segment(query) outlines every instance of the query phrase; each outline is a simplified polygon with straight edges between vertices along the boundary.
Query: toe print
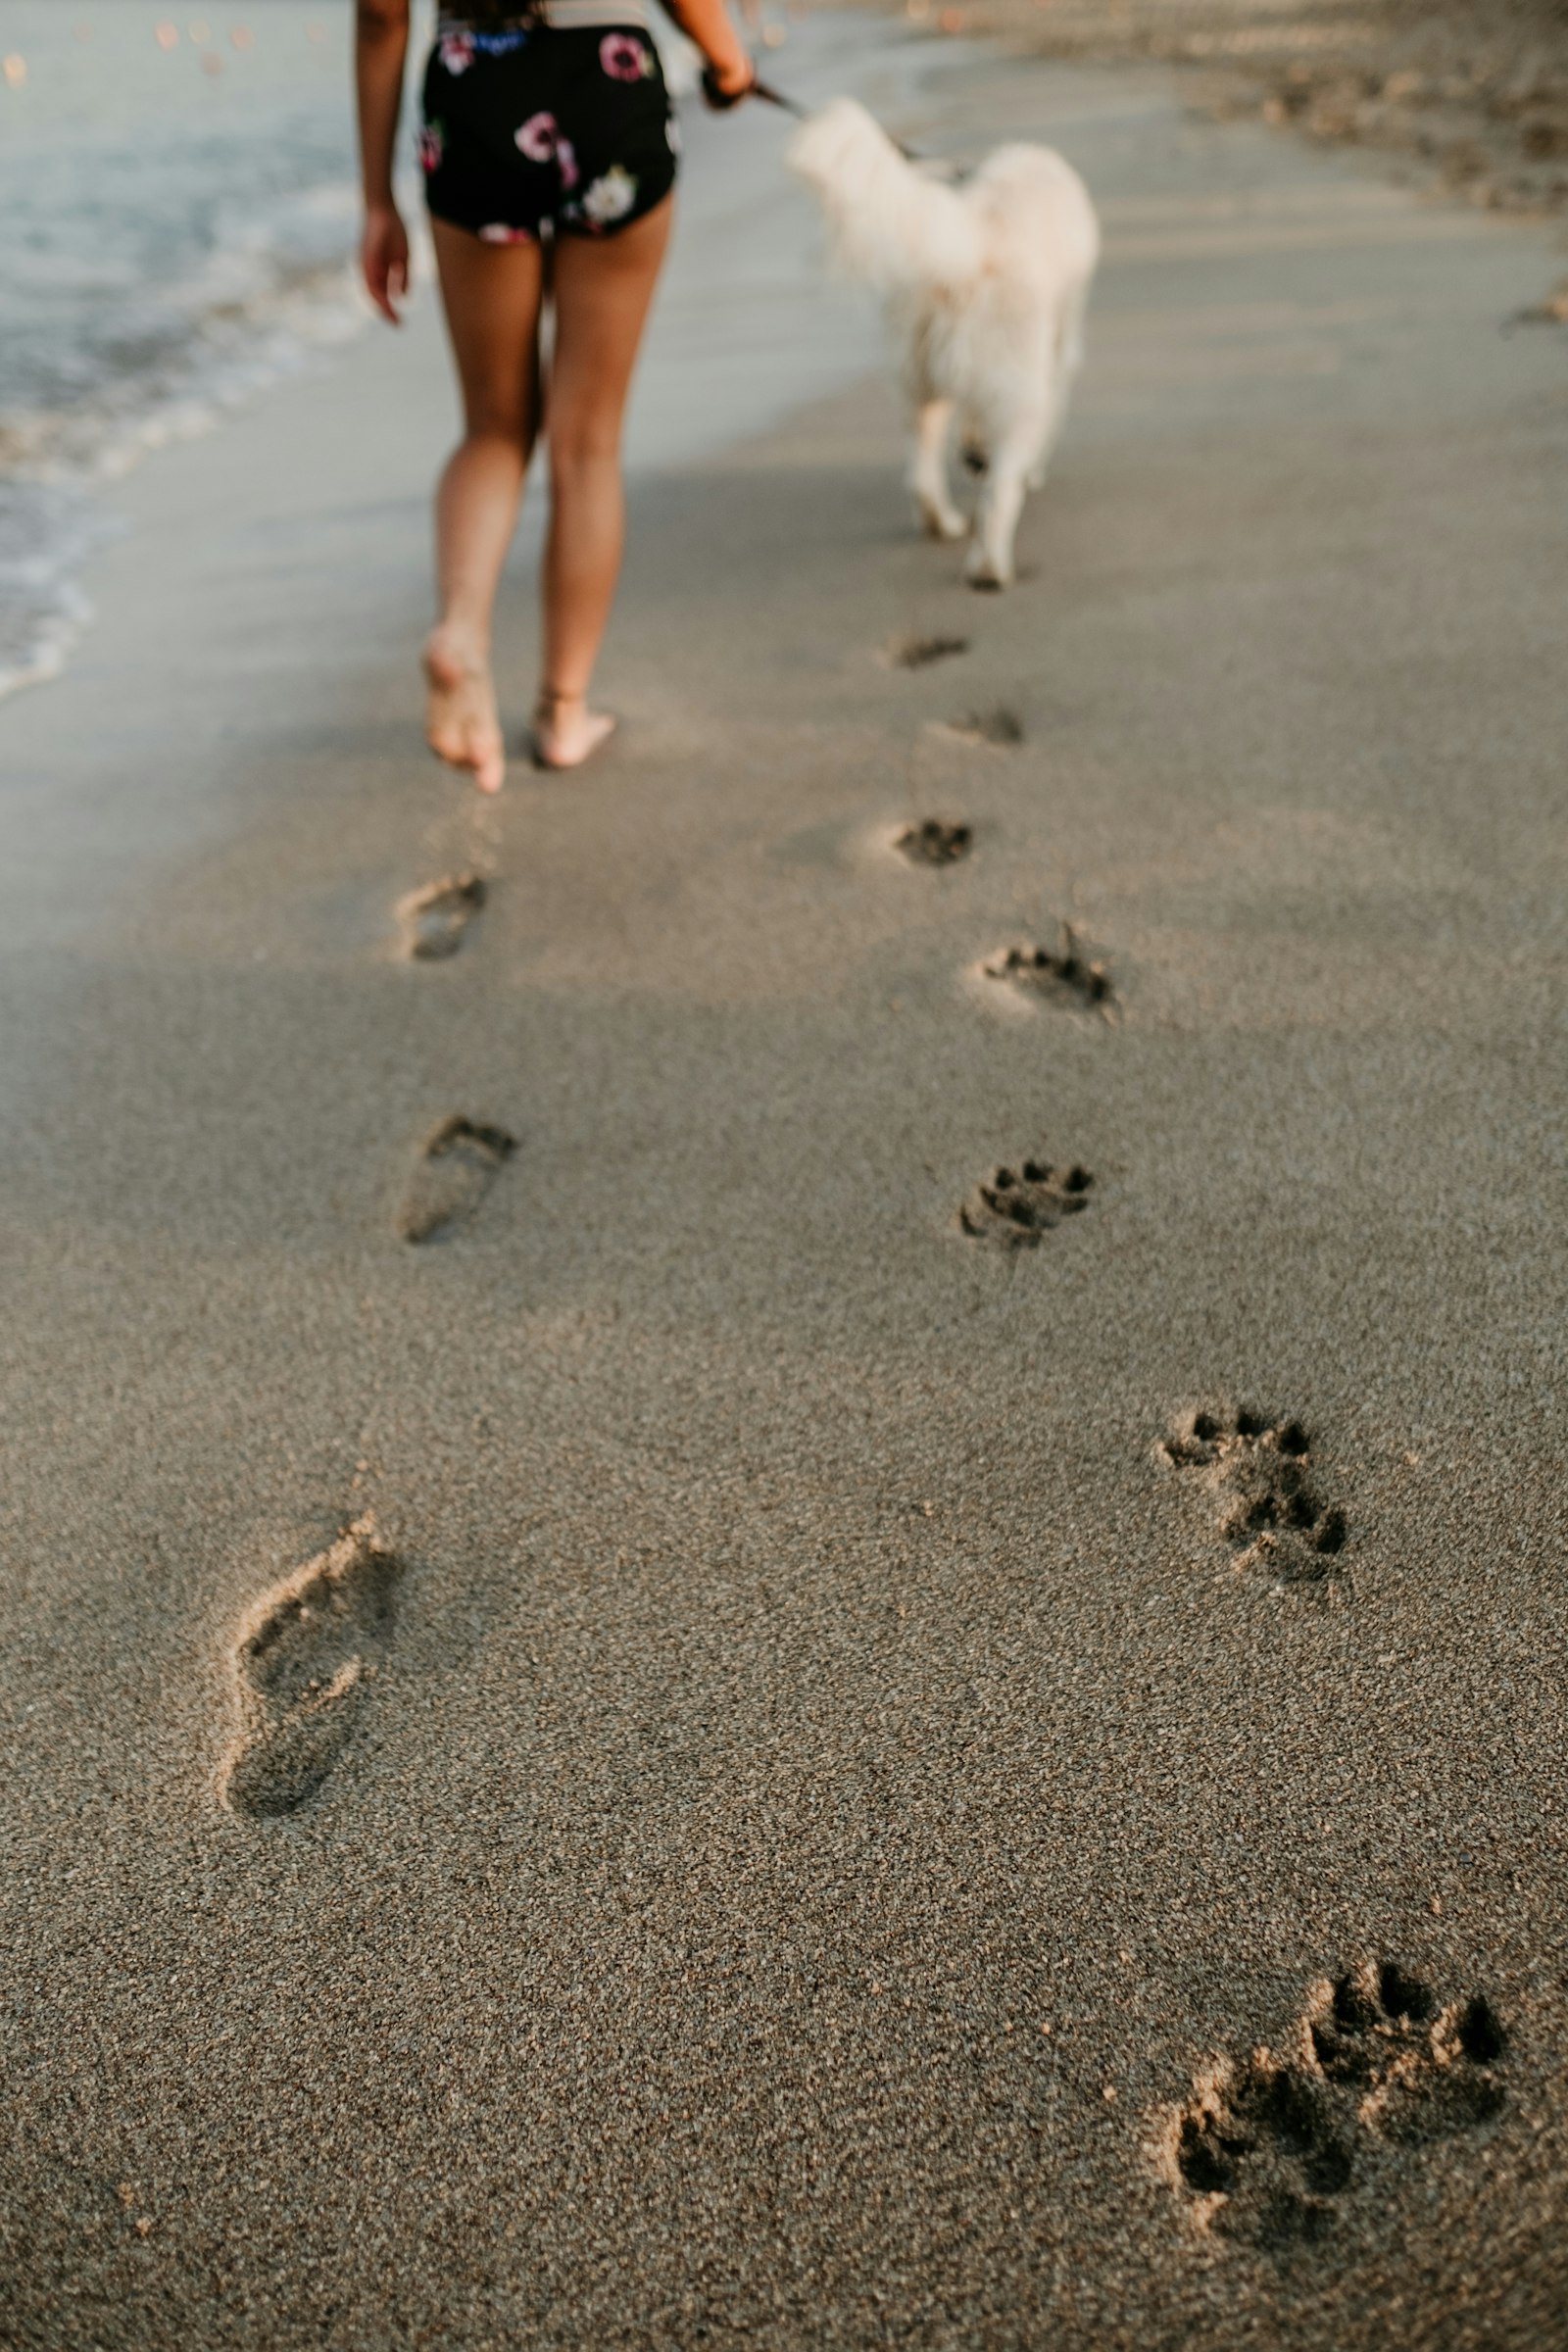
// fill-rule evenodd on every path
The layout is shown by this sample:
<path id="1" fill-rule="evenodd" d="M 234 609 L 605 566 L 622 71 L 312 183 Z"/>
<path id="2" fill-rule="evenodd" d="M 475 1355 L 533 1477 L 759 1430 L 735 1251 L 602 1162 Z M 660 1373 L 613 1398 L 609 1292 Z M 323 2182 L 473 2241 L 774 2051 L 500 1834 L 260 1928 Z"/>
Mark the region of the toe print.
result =
<path id="1" fill-rule="evenodd" d="M 1003 1165 L 977 1186 L 957 1211 L 959 1228 L 967 1236 L 1008 1249 L 1033 1247 L 1063 1218 L 1081 1211 L 1087 1204 L 1094 1178 L 1079 1164 L 1058 1170 L 1046 1163 L 1029 1160 L 1016 1170 Z"/>
<path id="2" fill-rule="evenodd" d="M 1277 2252 L 1323 2239 L 1357 2189 L 1383 2177 L 1379 2191 L 1386 2202 L 1390 2169 L 1405 2152 L 1476 2129 L 1503 2112 L 1507 2035 L 1490 2000 L 1476 1993 L 1444 2006 L 1424 1980 L 1396 1960 L 1370 1961 L 1311 1990 L 1282 2057 L 1263 2047 L 1206 2070 L 1195 2080 L 1192 2098 L 1171 2120 L 1168 2141 L 1171 2175 L 1199 2224 L 1216 2234 Z"/>
<path id="3" fill-rule="evenodd" d="M 1325 1502 L 1312 1478 L 1309 1441 L 1301 1423 L 1293 1419 L 1271 1424 L 1258 1413 L 1244 1410 L 1231 1414 L 1196 1413 L 1158 1448 L 1165 1461 L 1182 1472 L 1197 1472 L 1218 1507 L 1217 1533 L 1235 1549 L 1238 1569 L 1262 1571 L 1281 1584 L 1323 1582 L 1339 1574 L 1338 1557 L 1347 1542 L 1348 1528 L 1344 1510 Z"/>
<path id="4" fill-rule="evenodd" d="M 229 1770 L 225 1792 L 230 1807 L 252 1818 L 267 1819 L 294 1813 L 318 1794 L 363 1719 L 381 1655 L 390 1640 L 400 1563 L 377 1543 L 370 1520 L 365 1519 L 270 1594 L 237 1646 L 236 1668 L 248 1724 Z"/>
<path id="5" fill-rule="evenodd" d="M 1057 949 L 1053 951 L 1031 944 L 1013 945 L 987 959 L 981 967 L 985 977 L 1000 981 L 1027 994 L 1060 998 L 1075 997 L 1088 1005 L 1102 1006 L 1112 998 L 1112 986 L 1105 963 L 1089 957 L 1071 927 L 1063 923 Z"/>
<path id="6" fill-rule="evenodd" d="M 968 825 L 932 818 L 906 827 L 895 836 L 894 846 L 913 863 L 940 866 L 953 863 L 967 856 L 972 845 L 972 828 Z"/>
<path id="7" fill-rule="evenodd" d="M 455 1114 L 441 1121 L 420 1150 L 398 1216 L 398 1231 L 410 1244 L 423 1244 L 441 1238 L 471 1216 L 517 1146 L 508 1131 Z"/>

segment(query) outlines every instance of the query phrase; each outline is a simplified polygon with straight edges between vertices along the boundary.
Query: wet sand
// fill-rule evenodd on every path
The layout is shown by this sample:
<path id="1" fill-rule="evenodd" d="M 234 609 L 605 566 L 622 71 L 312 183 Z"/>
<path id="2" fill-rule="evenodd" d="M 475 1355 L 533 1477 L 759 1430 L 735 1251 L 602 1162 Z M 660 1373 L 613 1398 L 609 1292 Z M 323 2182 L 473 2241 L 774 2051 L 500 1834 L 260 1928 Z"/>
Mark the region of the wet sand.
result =
<path id="1" fill-rule="evenodd" d="M 141 473 L 77 668 L 0 710 L 6 799 L 5 1405 L 2 2325 L 19 2346 L 1527 2346 L 1564 2343 L 1563 1476 L 1562 352 L 1498 325 L 1551 271 L 1544 233 L 1392 190 L 1361 163 L 1189 117 L 1158 71 L 1028 66 L 859 24 L 895 61 L 856 69 L 912 142 L 971 153 L 1004 130 L 1059 142 L 1097 190 L 1108 242 L 1079 409 L 1006 597 L 975 597 L 906 516 L 892 402 L 850 296 L 828 302 L 809 385 L 746 358 L 809 249 L 801 201 L 764 172 L 710 208 L 662 319 L 702 346 L 705 415 L 679 403 L 676 345 L 651 356 L 628 571 L 603 682 L 625 732 L 580 779 L 515 772 L 491 808 L 422 756 L 412 653 L 424 617 L 424 483 L 449 412 L 430 318 Z M 410 893 L 477 875 L 452 954 L 412 956 Z M 525 550 L 509 599 L 508 708 L 520 721 L 532 681 Z M 894 846 L 929 820 L 969 834 L 935 863 Z M 1108 998 L 1005 953 L 1103 964 Z"/>

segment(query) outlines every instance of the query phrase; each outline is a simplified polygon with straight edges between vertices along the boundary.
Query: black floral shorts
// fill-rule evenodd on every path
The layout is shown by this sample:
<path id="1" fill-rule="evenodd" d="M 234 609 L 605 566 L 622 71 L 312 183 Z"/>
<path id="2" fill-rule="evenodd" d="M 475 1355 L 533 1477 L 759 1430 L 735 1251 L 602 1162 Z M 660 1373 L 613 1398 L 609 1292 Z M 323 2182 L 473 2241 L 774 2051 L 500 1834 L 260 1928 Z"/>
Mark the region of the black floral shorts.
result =
<path id="1" fill-rule="evenodd" d="M 532 24 L 498 32 L 447 30 L 438 38 L 426 69 L 419 150 L 431 215 L 497 244 L 535 241 L 544 229 L 585 235 L 612 234 L 650 212 L 669 193 L 675 179 L 678 136 L 656 46 L 642 26 L 554 27 Z"/>

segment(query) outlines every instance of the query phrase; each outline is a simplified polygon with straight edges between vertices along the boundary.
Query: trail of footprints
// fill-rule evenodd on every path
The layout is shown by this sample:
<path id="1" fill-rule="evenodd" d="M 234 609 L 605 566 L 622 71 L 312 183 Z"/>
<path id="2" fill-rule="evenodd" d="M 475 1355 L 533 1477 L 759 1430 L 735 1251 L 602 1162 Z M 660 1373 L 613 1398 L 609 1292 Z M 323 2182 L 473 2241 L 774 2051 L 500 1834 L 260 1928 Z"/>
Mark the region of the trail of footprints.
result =
<path id="1" fill-rule="evenodd" d="M 441 1240 L 470 1218 L 516 1147 L 514 1138 L 502 1127 L 455 1113 L 445 1116 L 420 1144 L 405 1183 L 395 1221 L 398 1234 L 412 1246 Z M 446 960 L 460 952 L 468 929 L 488 902 L 488 885 L 483 875 L 461 870 L 408 894 L 396 907 L 404 953 L 415 961 Z"/>
<path id="2" fill-rule="evenodd" d="M 1444 2003 L 1415 1972 L 1385 1958 L 1314 1985 L 1280 2054 L 1262 2046 L 1203 2069 L 1168 2127 L 1169 2176 L 1201 2229 L 1278 2254 L 1324 2239 L 1343 2206 L 1397 2151 L 1489 2126 L 1505 2108 L 1508 2036 L 1491 2001 L 1478 1992 Z M 291 1816 L 315 1802 L 361 1730 L 392 1633 L 402 1568 L 366 1517 L 264 1597 L 238 1640 L 234 1662 L 245 1726 L 225 1770 L 224 1798 L 235 1813 L 261 1823 Z M 1285 1585 L 1321 1583 L 1337 1575 L 1348 1529 L 1344 1511 L 1320 1494 L 1303 1426 L 1247 1410 L 1191 1413 L 1158 1446 L 1164 1464 L 1205 1495 L 1236 1566 Z M 450 1114 L 422 1142 L 407 1178 L 396 1228 L 411 1246 L 438 1241 L 469 1219 L 517 1147 L 506 1129 Z M 1089 1204 L 1095 1179 L 1085 1167 L 1026 1159 L 981 1180 L 956 1212 L 963 1236 L 1008 1252 L 1031 1248 Z M 1102 1007 L 1113 993 L 1109 973 L 1064 923 L 1054 950 L 1025 942 L 997 951 L 979 968 L 998 984 Z M 488 895 L 483 877 L 463 871 L 409 894 L 397 907 L 405 954 L 425 962 L 456 956 Z M 930 818 L 904 827 L 894 845 L 914 865 L 947 868 L 970 855 L 974 833 L 966 822 Z M 914 671 L 969 651 L 968 638 L 938 635 L 898 638 L 881 650 L 887 664 Z M 948 732 L 992 748 L 1023 740 L 1017 716 L 1002 708 L 948 724 Z"/>
<path id="3" fill-rule="evenodd" d="M 1362 2183 L 1373 2183 L 1390 2151 L 1411 2149 L 1490 2124 L 1505 2107 L 1508 2037 L 1493 2003 L 1477 1992 L 1442 2004 L 1425 1979 L 1394 1959 L 1365 1960 L 1344 1976 L 1314 1984 L 1281 2053 L 1263 2046 L 1201 2071 L 1171 2126 L 1167 2151 L 1174 2180 L 1199 2226 L 1277 2254 L 1327 2237 L 1346 2199 Z"/>

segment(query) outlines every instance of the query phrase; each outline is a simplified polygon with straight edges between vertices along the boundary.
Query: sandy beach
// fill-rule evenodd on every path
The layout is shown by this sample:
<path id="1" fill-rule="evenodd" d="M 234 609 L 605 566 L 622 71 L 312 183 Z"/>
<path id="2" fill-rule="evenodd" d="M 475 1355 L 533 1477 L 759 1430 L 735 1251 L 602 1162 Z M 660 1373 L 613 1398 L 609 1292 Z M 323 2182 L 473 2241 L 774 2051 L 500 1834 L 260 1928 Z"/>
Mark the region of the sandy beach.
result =
<path id="1" fill-rule="evenodd" d="M 1564 1496 L 1564 340 L 1500 329 L 1562 274 L 1552 229 L 1395 186 L 1377 159 L 1194 115 L 1164 68 L 1031 62 L 862 15 L 803 23 L 772 67 L 807 97 L 853 86 L 912 145 L 971 157 L 1004 134 L 1059 144 L 1101 204 L 1106 244 L 1077 412 L 1004 597 L 966 592 L 956 552 L 913 537 L 873 320 L 816 275 L 814 223 L 781 170 L 782 118 L 691 122 L 686 222 L 645 368 L 632 459 L 630 559 L 602 680 L 623 733 L 578 779 L 514 769 L 491 806 L 424 754 L 414 653 L 427 616 L 427 486 L 453 417 L 432 306 L 130 477 L 68 674 L 4 704 L 3 1496 L 0 2341 L 28 2351 L 705 2346 L 1485 2352 L 1568 2345 Z M 503 691 L 515 734 L 533 689 L 532 511 L 506 594 Z"/>
<path id="2" fill-rule="evenodd" d="M 1561 0 L 905 0 L 909 16 L 949 33 L 1000 36 L 1032 56 L 1102 63 L 1155 59 L 1182 69 L 1188 100 L 1223 119 L 1251 116 L 1331 146 L 1349 144 L 1379 152 L 1401 180 L 1494 211 L 1540 217 L 1568 211 L 1568 9 Z M 1553 315 L 1568 316 L 1568 296 Z"/>

